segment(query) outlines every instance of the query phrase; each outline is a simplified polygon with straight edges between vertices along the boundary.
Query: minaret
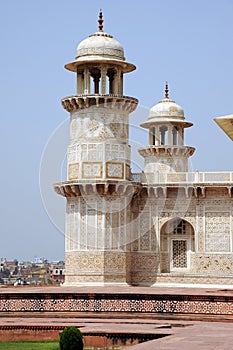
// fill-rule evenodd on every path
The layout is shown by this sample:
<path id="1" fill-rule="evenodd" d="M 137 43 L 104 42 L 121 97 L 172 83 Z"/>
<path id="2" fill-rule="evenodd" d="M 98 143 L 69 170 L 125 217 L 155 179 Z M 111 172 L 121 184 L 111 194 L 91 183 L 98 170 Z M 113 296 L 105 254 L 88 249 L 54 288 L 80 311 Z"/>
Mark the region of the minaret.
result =
<path id="1" fill-rule="evenodd" d="M 157 182 L 159 178 L 162 178 L 164 173 L 177 172 L 188 172 L 188 158 L 194 153 L 195 148 L 184 145 L 184 129 L 193 125 L 192 123 L 185 120 L 183 109 L 174 101 L 169 98 L 169 94 L 168 83 L 165 84 L 165 97 L 150 109 L 147 121 L 141 124 L 142 127 L 149 129 L 149 146 L 139 148 L 139 152 L 145 159 L 145 164 L 144 171 L 149 182 Z"/>
<path id="2" fill-rule="evenodd" d="M 130 147 L 128 143 L 128 123 L 129 113 L 133 112 L 137 106 L 139 100 L 123 95 L 123 82 L 124 74 L 133 71 L 136 67 L 132 64 L 125 61 L 123 46 L 110 35 L 103 31 L 103 21 L 102 10 L 99 14 L 99 30 L 80 43 L 77 48 L 77 54 L 74 61 L 65 65 L 65 68 L 75 73 L 77 77 L 77 91 L 75 95 L 62 98 L 62 105 L 70 114 L 70 141 L 68 149 L 68 181 L 54 185 L 56 193 L 67 197 L 66 226 L 65 285 L 100 285 L 108 283 L 121 284 L 127 283 L 127 265 L 126 261 L 127 243 L 127 224 L 129 220 L 129 205 L 136 185 L 130 181 L 131 177 L 130 166 Z"/>

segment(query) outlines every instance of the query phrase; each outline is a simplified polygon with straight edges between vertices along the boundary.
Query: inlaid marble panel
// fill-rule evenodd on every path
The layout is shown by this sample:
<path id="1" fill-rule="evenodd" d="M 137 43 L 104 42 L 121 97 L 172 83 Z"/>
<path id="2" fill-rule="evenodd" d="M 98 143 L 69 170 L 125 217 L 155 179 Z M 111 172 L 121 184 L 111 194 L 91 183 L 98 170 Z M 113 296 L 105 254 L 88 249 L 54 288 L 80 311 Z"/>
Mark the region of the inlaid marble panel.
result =
<path id="1" fill-rule="evenodd" d="M 71 180 L 78 179 L 79 175 L 79 163 L 71 163 L 73 164 L 69 164 L 68 169 L 68 179 Z"/>
<path id="2" fill-rule="evenodd" d="M 228 212 L 206 212 L 205 215 L 205 247 L 207 252 L 230 252 L 230 217 Z"/>
<path id="3" fill-rule="evenodd" d="M 92 162 L 94 163 L 83 163 L 83 174 L 82 174 L 84 178 L 90 178 L 94 177 L 97 178 L 101 178 L 102 176 L 102 163 L 97 163 Z"/>
<path id="4" fill-rule="evenodd" d="M 107 170 L 107 178 L 116 178 L 123 179 L 124 177 L 124 165 L 121 163 L 113 162 L 109 162 L 106 164 Z"/>

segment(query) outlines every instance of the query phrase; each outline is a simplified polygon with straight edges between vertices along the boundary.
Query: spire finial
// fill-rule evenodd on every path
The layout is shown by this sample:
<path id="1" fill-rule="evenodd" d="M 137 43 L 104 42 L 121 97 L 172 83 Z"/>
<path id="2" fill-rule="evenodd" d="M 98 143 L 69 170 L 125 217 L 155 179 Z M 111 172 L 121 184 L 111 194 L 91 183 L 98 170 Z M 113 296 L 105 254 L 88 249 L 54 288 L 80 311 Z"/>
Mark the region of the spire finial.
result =
<path id="1" fill-rule="evenodd" d="M 169 91 L 168 82 L 166 82 L 165 87 L 165 98 L 168 99 L 169 99 Z"/>
<path id="2" fill-rule="evenodd" d="M 98 28 L 99 28 L 99 32 L 103 32 L 103 22 L 104 22 L 103 18 L 102 9 L 100 9 L 98 23 L 99 23 Z"/>

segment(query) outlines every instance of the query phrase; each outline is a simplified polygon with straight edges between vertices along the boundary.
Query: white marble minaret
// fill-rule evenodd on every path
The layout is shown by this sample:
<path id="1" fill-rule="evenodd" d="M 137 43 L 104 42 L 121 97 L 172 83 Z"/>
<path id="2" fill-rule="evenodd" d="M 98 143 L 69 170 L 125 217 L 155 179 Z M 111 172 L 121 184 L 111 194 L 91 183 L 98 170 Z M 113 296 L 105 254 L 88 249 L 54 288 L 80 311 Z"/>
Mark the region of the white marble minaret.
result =
<path id="1" fill-rule="evenodd" d="M 130 147 L 128 143 L 128 120 L 129 114 L 136 109 L 138 101 L 134 98 L 123 95 L 124 74 L 134 70 L 136 66 L 125 61 L 123 46 L 110 35 L 103 31 L 103 23 L 102 14 L 100 10 L 99 21 L 99 31 L 91 35 L 78 45 L 75 61 L 66 64 L 65 68 L 75 73 L 77 78 L 77 90 L 75 95 L 62 98 L 62 105 L 70 114 L 70 141 L 68 149 L 68 181 L 63 183 L 55 184 L 55 191 L 67 198 L 66 227 L 65 285 L 100 285 L 108 283 L 121 284 L 127 283 L 128 276 L 127 257 L 127 243 L 129 232 L 130 203 L 137 186 L 131 182 L 130 161 Z"/>

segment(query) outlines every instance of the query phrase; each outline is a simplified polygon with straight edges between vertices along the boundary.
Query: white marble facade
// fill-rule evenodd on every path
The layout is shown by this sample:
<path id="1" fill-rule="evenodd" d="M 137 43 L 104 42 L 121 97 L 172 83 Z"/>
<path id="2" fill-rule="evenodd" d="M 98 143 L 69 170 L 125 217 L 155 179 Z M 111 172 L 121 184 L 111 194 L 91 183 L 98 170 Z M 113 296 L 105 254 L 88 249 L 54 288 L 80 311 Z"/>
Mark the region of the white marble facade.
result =
<path id="1" fill-rule="evenodd" d="M 169 98 L 168 85 L 166 85 L 164 98 L 152 107 L 146 120 L 141 126 L 148 129 L 148 144 L 140 148 L 139 153 L 145 158 L 145 164 L 142 174 L 132 174 L 130 168 L 130 147 L 128 137 L 128 116 L 137 106 L 138 100 L 123 94 L 124 75 L 134 70 L 136 66 L 125 61 L 123 48 L 112 36 L 103 32 L 101 16 L 99 30 L 78 45 L 76 60 L 65 66 L 77 74 L 77 95 L 62 98 L 62 105 L 70 114 L 70 141 L 68 149 L 68 178 L 66 182 L 55 184 L 55 191 L 67 198 L 66 223 L 66 285 L 103 285 L 107 284 L 152 285 L 159 283 L 194 283 L 233 284 L 233 220 L 232 216 L 233 204 L 233 172 L 217 173 L 190 173 L 188 166 L 189 159 L 195 151 L 194 147 L 184 145 L 185 128 L 192 126 L 191 122 L 186 121 L 183 109 Z"/>

